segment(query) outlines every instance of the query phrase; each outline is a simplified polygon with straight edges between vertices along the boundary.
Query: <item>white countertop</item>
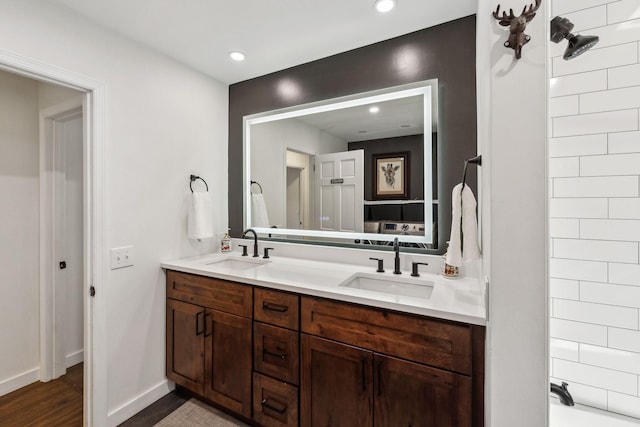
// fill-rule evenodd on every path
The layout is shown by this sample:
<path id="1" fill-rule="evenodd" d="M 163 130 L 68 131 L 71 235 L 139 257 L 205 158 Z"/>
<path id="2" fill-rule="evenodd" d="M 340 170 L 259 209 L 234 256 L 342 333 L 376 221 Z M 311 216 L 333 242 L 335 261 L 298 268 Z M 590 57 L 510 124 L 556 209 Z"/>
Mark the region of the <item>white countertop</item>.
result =
<path id="1" fill-rule="evenodd" d="M 385 267 L 386 273 L 375 273 L 375 262 L 365 265 L 305 259 L 289 256 L 280 256 L 273 254 L 267 261 L 260 258 L 242 257 L 238 251 L 227 254 L 216 253 L 162 263 L 161 266 L 166 269 L 206 276 L 274 289 L 293 292 L 404 312 L 423 315 L 484 326 L 486 322 L 485 284 L 476 277 L 463 277 L 455 279 L 448 279 L 432 272 L 421 273 L 419 278 L 410 277 L 410 271 L 403 270 L 401 275 L 394 275 L 388 262 Z M 373 273 L 372 278 L 387 278 L 391 281 L 405 278 L 416 283 L 433 284 L 433 291 L 430 298 L 418 298 L 340 286 L 344 282 L 357 273 Z M 244 270 L 218 263 L 225 260 L 263 263 Z M 364 251 L 362 257 L 367 261 L 369 256 L 378 256 L 374 251 Z"/>

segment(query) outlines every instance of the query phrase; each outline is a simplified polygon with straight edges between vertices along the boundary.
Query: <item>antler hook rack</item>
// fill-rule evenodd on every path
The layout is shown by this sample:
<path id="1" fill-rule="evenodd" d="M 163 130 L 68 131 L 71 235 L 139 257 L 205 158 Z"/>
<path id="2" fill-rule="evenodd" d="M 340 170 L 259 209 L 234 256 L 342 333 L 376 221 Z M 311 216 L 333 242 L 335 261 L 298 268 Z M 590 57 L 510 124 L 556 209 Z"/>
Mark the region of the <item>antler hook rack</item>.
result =
<path id="1" fill-rule="evenodd" d="M 500 5 L 498 5 L 496 11 L 491 14 L 497 20 L 501 26 L 508 26 L 510 33 L 508 40 L 504 44 L 505 47 L 514 49 L 516 59 L 520 59 L 523 46 L 530 41 L 531 37 L 524 33 L 528 22 L 529 22 L 534 18 L 542 0 L 535 0 L 535 5 L 533 4 L 524 7 L 522 13 L 516 17 L 511 8 L 509 15 L 503 11 L 500 17 Z"/>

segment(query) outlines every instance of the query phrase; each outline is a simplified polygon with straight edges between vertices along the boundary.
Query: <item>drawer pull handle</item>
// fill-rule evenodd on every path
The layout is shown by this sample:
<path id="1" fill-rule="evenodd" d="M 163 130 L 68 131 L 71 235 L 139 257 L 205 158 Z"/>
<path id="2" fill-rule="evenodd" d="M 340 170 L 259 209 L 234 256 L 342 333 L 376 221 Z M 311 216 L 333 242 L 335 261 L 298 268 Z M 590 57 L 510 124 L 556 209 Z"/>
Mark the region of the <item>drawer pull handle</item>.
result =
<path id="1" fill-rule="evenodd" d="M 283 313 L 288 311 L 288 307 L 285 305 L 263 302 L 263 310 L 268 310 Z"/>
<path id="2" fill-rule="evenodd" d="M 207 312 L 204 317 L 204 337 L 208 337 L 212 334 L 211 333 L 206 330 L 208 329 L 207 326 L 208 324 L 207 319 L 210 315 L 211 317 L 211 313 Z"/>
<path id="3" fill-rule="evenodd" d="M 263 354 L 270 356 L 271 356 L 277 357 L 281 359 L 285 359 L 289 356 L 288 355 L 287 353 L 278 353 L 272 352 L 266 349 L 263 349 Z"/>
<path id="4" fill-rule="evenodd" d="M 200 316 L 204 314 L 204 311 L 203 311 L 196 313 L 196 336 L 200 335 L 205 331 L 201 330 L 200 329 L 200 325 L 201 323 Z"/>
<path id="5" fill-rule="evenodd" d="M 261 405 L 266 408 L 276 412 L 280 414 L 284 414 L 285 413 L 287 409 L 287 405 L 284 404 L 280 402 L 274 400 L 274 402 L 280 406 L 282 406 L 280 408 L 276 407 L 269 403 L 269 398 L 266 398 L 261 401 Z"/>

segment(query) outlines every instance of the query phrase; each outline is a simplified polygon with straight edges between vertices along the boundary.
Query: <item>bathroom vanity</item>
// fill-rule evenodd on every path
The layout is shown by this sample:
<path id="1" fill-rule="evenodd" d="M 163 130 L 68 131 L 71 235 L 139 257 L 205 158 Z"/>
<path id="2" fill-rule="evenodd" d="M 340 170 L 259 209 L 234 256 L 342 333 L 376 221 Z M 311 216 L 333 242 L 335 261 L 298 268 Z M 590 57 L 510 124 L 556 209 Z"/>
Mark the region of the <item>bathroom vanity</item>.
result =
<path id="1" fill-rule="evenodd" d="M 475 277 L 449 281 L 427 272 L 414 279 L 405 270 L 401 279 L 390 273 L 376 273 L 368 266 L 284 257 L 266 259 L 216 254 L 162 264 L 167 274 L 167 377 L 178 385 L 255 425 L 270 426 L 484 426 L 484 352 L 485 326 L 484 288 Z M 378 282 L 389 284 L 385 290 L 374 287 Z"/>

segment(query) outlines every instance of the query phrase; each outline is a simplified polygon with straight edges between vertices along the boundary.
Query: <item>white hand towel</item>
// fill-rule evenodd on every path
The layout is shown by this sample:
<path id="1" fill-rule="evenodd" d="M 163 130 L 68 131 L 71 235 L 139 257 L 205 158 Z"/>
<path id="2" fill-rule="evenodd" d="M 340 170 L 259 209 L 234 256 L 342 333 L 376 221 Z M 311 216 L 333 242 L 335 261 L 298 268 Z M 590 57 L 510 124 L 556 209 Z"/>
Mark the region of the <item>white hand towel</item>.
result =
<path id="1" fill-rule="evenodd" d="M 457 184 L 452 191 L 452 218 L 451 233 L 446 260 L 447 264 L 459 267 L 466 261 L 477 260 L 480 256 L 480 250 L 478 244 L 478 240 L 476 210 L 476 201 L 472 191 L 466 184 L 462 190 L 462 184 Z M 461 239 L 461 230 L 462 228 L 463 242 Z"/>
<path id="2" fill-rule="evenodd" d="M 264 227 L 266 228 L 270 227 L 266 205 L 264 198 L 262 193 L 252 193 L 252 219 L 251 226 L 256 227 Z"/>
<path id="3" fill-rule="evenodd" d="M 213 237 L 213 206 L 212 201 L 208 192 L 192 192 L 189 202 L 188 219 L 188 237 L 191 239 L 201 239 Z"/>

